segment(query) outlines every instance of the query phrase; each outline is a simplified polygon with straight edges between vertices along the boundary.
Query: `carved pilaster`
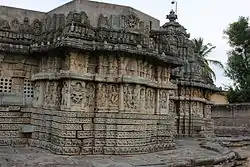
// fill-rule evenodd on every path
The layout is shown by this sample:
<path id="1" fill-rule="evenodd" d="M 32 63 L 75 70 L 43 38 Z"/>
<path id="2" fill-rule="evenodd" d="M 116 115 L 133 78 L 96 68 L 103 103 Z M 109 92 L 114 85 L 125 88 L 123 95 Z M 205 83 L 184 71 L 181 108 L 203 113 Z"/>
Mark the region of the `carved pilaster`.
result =
<path id="1" fill-rule="evenodd" d="M 119 60 L 119 77 L 123 76 L 125 73 L 125 62 L 124 64 L 125 60 L 124 62 L 124 57 L 120 57 Z"/>
<path id="2" fill-rule="evenodd" d="M 119 85 L 119 91 L 120 89 L 119 94 L 119 111 L 122 112 L 124 111 L 124 88 L 122 84 Z"/>
<path id="3" fill-rule="evenodd" d="M 43 81 L 37 81 L 35 84 L 34 96 L 34 100 L 33 105 L 36 107 L 40 107 L 44 105 L 44 98 L 45 86 L 45 82 Z"/>
<path id="4" fill-rule="evenodd" d="M 156 78 L 158 82 L 161 82 L 161 75 L 162 67 L 158 66 L 160 67 L 157 67 L 157 71 Z"/>
<path id="5" fill-rule="evenodd" d="M 71 107 L 70 102 L 71 97 L 70 94 L 70 82 L 69 80 L 65 80 L 64 82 L 63 80 L 63 86 L 61 92 L 62 98 L 61 103 L 61 107 L 60 105 L 61 110 L 70 110 Z"/>
<path id="6" fill-rule="evenodd" d="M 161 100 L 160 97 L 160 90 L 158 89 L 156 89 L 155 103 L 155 114 L 161 114 L 160 103 L 161 103 L 160 100 Z"/>
<path id="7" fill-rule="evenodd" d="M 141 86 L 140 91 L 140 111 L 141 113 L 145 113 L 145 107 L 146 93 L 146 88 L 143 86 Z"/>

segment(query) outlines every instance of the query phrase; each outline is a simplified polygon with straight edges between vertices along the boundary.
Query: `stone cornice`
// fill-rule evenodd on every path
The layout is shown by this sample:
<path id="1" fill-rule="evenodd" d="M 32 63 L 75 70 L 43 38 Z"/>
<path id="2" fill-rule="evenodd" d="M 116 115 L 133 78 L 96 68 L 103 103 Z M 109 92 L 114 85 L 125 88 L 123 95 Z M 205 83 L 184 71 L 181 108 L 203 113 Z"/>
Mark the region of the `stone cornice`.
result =
<path id="1" fill-rule="evenodd" d="M 201 82 L 195 82 L 191 80 L 192 81 L 185 81 L 181 80 L 183 81 L 175 81 L 175 83 L 181 86 L 186 86 L 199 87 L 204 89 L 208 89 L 214 92 L 218 92 L 221 90 L 214 85 L 209 84 Z"/>
<path id="2" fill-rule="evenodd" d="M 213 102 L 208 100 L 204 98 L 194 97 L 180 96 L 170 96 L 170 99 L 173 100 L 188 101 L 193 101 L 205 103 L 211 105 L 215 104 Z"/>
<path id="3" fill-rule="evenodd" d="M 145 35 L 134 32 L 117 31 L 104 28 L 94 28 L 89 26 L 83 25 L 69 25 L 60 33 L 57 31 L 46 34 L 39 35 L 18 33 L 9 31 L 0 31 L 0 51 L 7 52 L 14 52 L 26 54 L 36 52 L 42 52 L 57 48 L 66 47 L 74 48 L 89 51 L 96 51 L 94 50 L 106 51 L 125 52 L 138 55 L 147 56 L 163 62 L 168 64 L 172 64 L 174 67 L 183 65 L 183 61 L 181 58 L 175 57 L 170 53 L 165 53 L 161 54 L 154 45 L 149 45 L 151 39 Z M 121 38 L 118 37 L 120 34 Z M 89 33 L 82 33 L 87 32 Z"/>
<path id="4" fill-rule="evenodd" d="M 62 72 L 44 73 L 39 73 L 33 76 L 32 79 L 33 81 L 38 80 L 52 80 L 69 79 L 84 80 L 89 81 L 93 81 L 109 83 L 131 83 L 145 85 L 156 88 L 167 89 L 177 89 L 177 85 L 170 83 L 172 82 L 164 83 L 160 83 L 156 81 L 151 81 L 141 77 L 123 76 L 104 76 L 100 74 L 88 74 L 80 75 L 72 72 L 64 71 L 60 71 Z"/>

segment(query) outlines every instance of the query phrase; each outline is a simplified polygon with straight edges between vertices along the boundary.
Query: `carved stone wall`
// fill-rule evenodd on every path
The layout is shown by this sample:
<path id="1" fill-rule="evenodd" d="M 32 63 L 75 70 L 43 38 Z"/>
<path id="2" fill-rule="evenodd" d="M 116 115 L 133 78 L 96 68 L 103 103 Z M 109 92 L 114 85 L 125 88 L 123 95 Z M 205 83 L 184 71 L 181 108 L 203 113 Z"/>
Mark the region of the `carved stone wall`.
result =
<path id="1" fill-rule="evenodd" d="M 31 115 L 29 110 L 24 106 L 29 106 L 32 104 L 32 100 L 34 96 L 34 86 L 32 81 L 31 83 L 31 75 L 38 72 L 38 63 L 36 59 L 25 55 L 20 55 L 5 53 L 1 53 L 0 56 L 0 105 L 1 103 L 0 112 L 0 141 L 2 145 L 25 146 L 28 142 L 27 135 L 22 133 L 20 130 L 26 125 L 30 124 L 30 119 Z"/>
<path id="2" fill-rule="evenodd" d="M 211 79 L 204 76 L 204 71 L 202 66 L 198 62 L 194 52 L 194 46 L 193 42 L 189 38 L 191 34 L 187 34 L 186 29 L 176 21 L 177 17 L 173 9 L 167 17 L 171 21 L 164 24 L 161 28 L 162 32 L 157 31 L 152 33 L 151 37 L 159 40 L 155 41 L 159 51 L 165 54 L 172 54 L 181 58 L 184 62 L 183 66 L 173 69 L 171 75 L 171 80 L 178 85 L 178 89 L 171 93 L 170 100 L 170 110 L 174 111 L 177 115 L 176 120 L 177 136 L 213 136 L 213 129 L 211 117 L 211 107 L 210 107 L 212 103 L 209 97 L 211 96 L 211 92 L 216 91 L 216 88 Z"/>
<path id="3" fill-rule="evenodd" d="M 175 113 L 169 111 L 169 91 L 175 88 L 170 82 L 170 75 L 171 67 L 166 66 L 164 67 L 157 65 L 157 62 L 140 59 L 130 55 L 100 52 L 86 52 L 65 50 L 65 52 L 53 52 L 42 56 L 40 60 L 39 72 L 33 76 L 36 92 L 33 104 L 37 107 L 32 109 L 31 123 L 35 128 L 30 141 L 31 145 L 50 150 L 55 153 L 66 154 L 123 154 L 144 153 L 162 150 L 175 147 L 174 139 L 175 131 L 174 122 Z M 58 58 L 60 53 L 61 59 Z"/>
<path id="4" fill-rule="evenodd" d="M 23 16 L 14 17 L 13 13 L 8 16 L 5 9 L 0 17 L 0 81 L 0 93 L 2 110 L 16 119 L 6 119 L 6 124 L 13 131 L 5 131 L 0 128 L 0 133 L 6 134 L 9 140 L 2 140 L 8 143 L 15 142 L 19 144 L 28 143 L 33 146 L 47 149 L 57 154 L 73 155 L 78 154 L 130 154 L 154 152 L 175 147 L 174 137 L 176 134 L 189 135 L 206 135 L 211 132 L 210 105 L 209 95 L 212 88 L 207 82 L 198 82 L 200 74 L 195 75 L 181 67 L 186 59 L 194 56 L 193 47 L 185 28 L 176 21 L 177 17 L 172 10 L 168 16 L 169 22 L 160 27 L 157 20 L 138 11 L 125 7 L 117 6 L 116 10 L 122 8 L 119 12 L 108 10 L 98 10 L 98 15 L 91 15 L 93 7 L 87 8 L 82 5 L 85 1 L 74 1 L 47 14 L 38 12 L 36 18 L 34 12 L 27 12 L 26 16 L 22 10 L 18 12 Z M 179 80 L 173 79 L 176 73 L 182 76 Z M 195 80 L 188 80 L 188 76 L 198 76 Z M 80 2 L 73 10 L 71 5 Z M 200 67 L 195 66 L 193 71 L 199 71 Z M 16 121 L 21 124 L 12 125 Z"/>
<path id="5" fill-rule="evenodd" d="M 185 86 L 179 86 L 177 90 L 171 94 L 170 99 L 171 103 L 173 103 L 169 106 L 173 109 L 172 110 L 176 112 L 177 116 L 176 124 L 177 128 L 177 135 L 182 136 L 213 136 L 213 122 L 211 118 L 211 107 L 212 103 L 210 101 L 209 96 L 210 96 L 205 89 L 198 87 L 191 87 L 187 85 L 183 85 Z"/>
<path id="6" fill-rule="evenodd" d="M 249 128 L 250 125 L 249 120 L 249 114 L 250 106 L 247 102 L 246 104 L 236 104 L 216 105 L 212 106 L 212 119 L 214 120 L 215 128 L 215 134 L 218 136 L 248 136 L 250 135 Z"/>

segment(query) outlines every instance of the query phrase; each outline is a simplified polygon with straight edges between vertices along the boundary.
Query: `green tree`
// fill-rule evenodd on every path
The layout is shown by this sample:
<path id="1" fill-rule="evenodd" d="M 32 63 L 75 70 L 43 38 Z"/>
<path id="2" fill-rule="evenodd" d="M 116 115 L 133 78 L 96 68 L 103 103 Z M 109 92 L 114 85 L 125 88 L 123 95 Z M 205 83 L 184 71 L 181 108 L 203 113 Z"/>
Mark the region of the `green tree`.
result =
<path id="1" fill-rule="evenodd" d="M 197 38 L 193 39 L 194 46 L 195 57 L 203 68 L 205 75 L 210 76 L 208 77 L 216 79 L 216 77 L 215 73 L 210 66 L 210 64 L 212 64 L 219 67 L 223 68 L 223 67 L 222 63 L 216 60 L 209 59 L 208 56 L 216 47 L 217 46 L 214 46 L 210 43 L 204 44 L 204 42 L 203 38 L 199 37 L 201 38 Z"/>
<path id="2" fill-rule="evenodd" d="M 224 31 L 225 35 L 227 36 L 228 42 L 231 48 L 228 54 L 227 66 L 225 72 L 227 77 L 229 77 L 233 82 L 233 86 L 229 86 L 228 89 L 228 96 L 229 102 L 233 103 L 234 102 L 250 102 L 250 35 L 249 22 L 248 24 L 249 19 L 246 17 L 239 17 L 238 21 L 231 23 L 228 28 Z"/>

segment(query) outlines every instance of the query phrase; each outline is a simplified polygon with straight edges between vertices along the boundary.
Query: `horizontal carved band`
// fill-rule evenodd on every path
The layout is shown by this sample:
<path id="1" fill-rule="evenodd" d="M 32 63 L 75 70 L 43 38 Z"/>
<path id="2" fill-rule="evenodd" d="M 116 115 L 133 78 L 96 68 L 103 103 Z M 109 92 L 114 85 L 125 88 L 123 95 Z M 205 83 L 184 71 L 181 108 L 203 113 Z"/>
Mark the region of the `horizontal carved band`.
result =
<path id="1" fill-rule="evenodd" d="M 51 80 L 70 79 L 76 80 L 91 81 L 109 83 L 116 83 L 114 84 L 121 83 L 129 83 L 145 85 L 155 88 L 168 89 L 177 89 L 177 85 L 173 84 L 170 82 L 166 84 L 150 81 L 147 80 L 141 77 L 124 76 L 120 77 L 108 77 L 100 75 L 93 74 L 79 75 L 74 73 L 68 72 L 55 73 L 57 72 L 53 73 L 39 73 L 33 76 L 32 79 L 33 81 L 40 80 Z"/>

